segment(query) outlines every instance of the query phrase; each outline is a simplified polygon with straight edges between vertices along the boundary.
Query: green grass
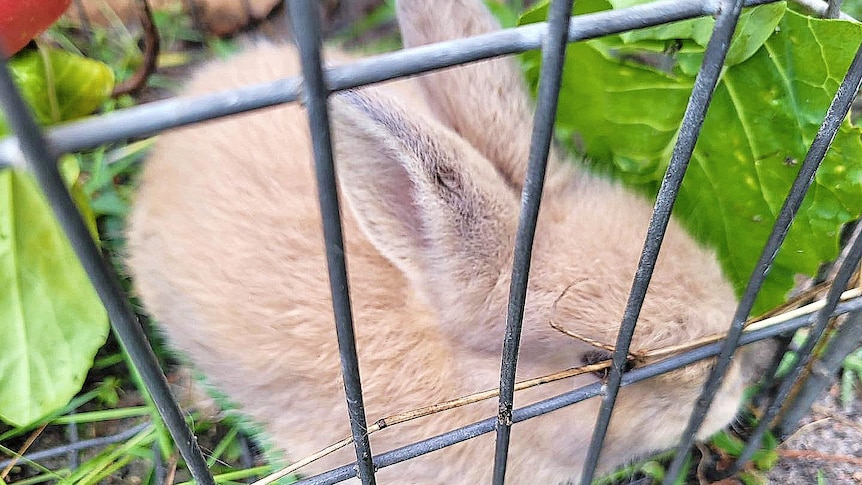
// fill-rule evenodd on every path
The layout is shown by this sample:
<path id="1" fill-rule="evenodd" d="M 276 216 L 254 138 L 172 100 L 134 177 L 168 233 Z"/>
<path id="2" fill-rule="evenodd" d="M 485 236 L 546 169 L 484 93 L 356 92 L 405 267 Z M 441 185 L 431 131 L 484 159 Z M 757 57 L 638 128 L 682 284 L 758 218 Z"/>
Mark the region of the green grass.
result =
<path id="1" fill-rule="evenodd" d="M 16 456 L 21 460 L 5 474 L 0 469 L 0 484 L 73 483 L 126 483 L 131 477 L 142 485 L 157 483 L 156 463 L 164 463 L 179 483 L 190 483 L 190 476 L 170 436 L 145 388 L 131 365 L 128 355 L 112 337 L 99 354 L 81 393 L 62 409 L 26 427 L 10 427 L 0 423 L 0 461 Z M 110 256 L 126 290 L 131 290 L 122 263 L 125 241 L 123 230 L 142 161 L 153 144 L 153 139 L 144 139 L 125 144 L 117 143 L 62 157 L 62 165 L 70 183 L 75 183 L 85 196 L 80 209 L 92 212 L 96 219 L 101 247 Z M 195 29 L 189 16 L 177 10 L 153 12 L 160 35 L 159 71 L 148 79 L 146 88 L 162 97 L 178 91 L 190 65 L 211 57 L 227 57 L 238 49 L 236 41 L 208 36 Z M 255 435 L 260 431 L 236 413 L 228 412 L 228 417 L 214 421 L 205 416 L 189 415 L 188 422 L 198 438 L 207 461 L 219 484 L 231 484 L 249 478 L 259 478 L 278 470 L 263 458 L 266 449 L 248 448 L 246 436 Z M 141 34 L 127 28 L 116 18 L 106 26 L 94 25 L 85 33 L 63 19 L 55 25 L 38 41 L 103 62 L 113 70 L 117 83 L 127 80 L 142 63 Z M 72 470 L 63 456 L 31 462 L 16 455 L 19 448 L 32 437 L 33 444 L 25 453 L 65 446 L 70 425 L 75 427 L 83 439 L 115 435 L 144 426 L 133 435 L 101 447 L 81 451 L 79 465 Z M 334 40 L 342 44 L 392 19 L 391 2 L 361 22 L 361 26 Z M 148 332 L 158 358 L 170 376 L 176 364 L 166 350 L 157 332 Z M 133 106 L 139 102 L 134 96 L 125 95 L 107 101 L 101 108 L 102 113 Z M 371 49 L 390 50 L 398 46 L 397 38 L 382 35 Z M 242 454 L 250 452 L 255 456 L 251 467 L 240 466 Z M 180 76 L 170 74 L 179 69 Z M 140 307 L 132 297 L 134 307 Z"/>
<path id="2" fill-rule="evenodd" d="M 0 423 L 0 461 L 17 455 L 17 450 L 30 438 L 35 438 L 28 452 L 60 447 L 67 444 L 70 425 L 75 427 L 83 440 L 114 435 L 137 426 L 143 428 L 132 436 L 108 445 L 80 451 L 80 463 L 73 471 L 63 456 L 31 462 L 22 459 L 5 473 L 0 469 L 0 483 L 30 484 L 43 483 L 79 484 L 122 483 L 132 476 L 141 485 L 156 483 L 155 462 L 176 463 L 178 480 L 189 476 L 169 435 L 145 389 L 131 368 L 128 355 L 112 337 L 99 354 L 81 393 L 62 409 L 27 427 L 10 427 Z M 102 249 L 112 257 L 118 274 L 124 275 L 120 258 L 124 251 L 123 229 L 140 166 L 153 140 L 145 139 L 126 144 L 115 144 L 63 157 L 64 172 L 78 175 L 76 182 L 86 197 L 85 208 L 96 216 Z M 61 20 L 39 40 L 103 62 L 111 67 L 119 83 L 130 77 L 141 63 L 140 34 L 130 31 L 117 19 L 108 26 L 93 25 L 88 34 Z M 161 69 L 181 68 L 209 56 L 224 56 L 236 49 L 234 41 L 210 38 L 195 30 L 189 17 L 177 11 L 161 11 L 154 14 L 162 45 L 159 63 Z M 239 479 L 262 476 L 273 471 L 271 466 L 255 466 L 247 470 L 238 469 L 242 452 L 238 420 L 209 421 L 201 416 L 189 415 L 189 423 L 200 438 L 209 462 L 220 483 L 236 483 Z M 157 73 L 148 79 L 148 90 L 176 91 L 181 83 L 174 77 Z M 138 102 L 134 97 L 125 95 L 104 103 L 102 113 L 132 106 Z M 174 367 L 157 334 L 151 333 L 159 359 L 168 371 Z M 123 277 L 122 282 L 128 291 L 129 282 Z"/>

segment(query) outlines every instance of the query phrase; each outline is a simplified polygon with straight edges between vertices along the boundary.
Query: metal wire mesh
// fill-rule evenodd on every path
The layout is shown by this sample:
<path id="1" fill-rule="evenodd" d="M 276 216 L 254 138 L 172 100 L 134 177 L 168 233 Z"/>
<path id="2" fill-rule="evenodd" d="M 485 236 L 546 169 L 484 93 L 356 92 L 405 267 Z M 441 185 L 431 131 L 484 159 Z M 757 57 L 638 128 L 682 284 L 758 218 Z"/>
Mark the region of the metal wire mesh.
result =
<path id="1" fill-rule="evenodd" d="M 857 55 L 808 154 L 742 298 L 725 341 L 700 347 L 651 365 L 624 372 L 624 364 L 670 214 L 716 84 L 742 7 L 771 1 L 664 0 L 619 10 L 569 17 L 572 0 L 553 0 L 549 22 L 414 48 L 325 69 L 321 67 L 317 1 L 288 0 L 302 61 L 303 76 L 215 94 L 156 102 L 40 132 L 13 85 L 4 60 L 0 65 L 0 100 L 17 136 L 0 141 L 0 165 L 25 166 L 33 171 L 108 310 L 113 329 L 129 351 L 196 481 L 203 484 L 214 482 L 134 316 L 116 282 L 86 229 L 58 175 L 55 162 L 61 153 L 95 147 L 103 143 L 154 134 L 166 129 L 297 100 L 301 92 L 309 114 L 337 332 L 357 461 L 300 482 L 304 484 L 329 484 L 358 476 L 364 485 L 375 483 L 375 470 L 490 432 L 497 431 L 494 483 L 503 484 L 511 425 L 601 394 L 603 401 L 581 482 L 588 485 L 592 479 L 619 388 L 718 355 L 664 483 L 673 482 L 737 347 L 810 325 L 809 317 L 799 317 L 766 329 L 745 333 L 741 331 L 773 259 L 838 126 L 845 117 L 862 78 L 862 53 Z M 500 415 L 373 457 L 369 443 L 354 338 L 326 104 L 328 94 L 340 90 L 496 56 L 538 48 L 543 50 L 543 66 L 517 240 L 501 370 Z M 613 355 L 613 363 L 607 384 L 596 383 L 514 410 L 513 389 L 532 244 L 553 124 L 566 43 L 705 15 L 717 15 L 716 25 L 695 83 L 673 155 L 659 194 Z M 862 297 L 841 303 L 833 293 L 817 317 L 815 329 L 821 331 L 830 316 L 862 310 Z M 858 263 L 862 245 L 857 237 L 844 268 Z M 742 457 L 749 456 L 769 421 L 764 420 Z M 830 15 L 836 15 L 838 2 L 828 4 Z M 812 8 L 827 14 L 827 3 Z"/>
<path id="2" fill-rule="evenodd" d="M 516 368 L 533 244 L 544 183 L 546 167 L 552 141 L 554 123 L 561 84 L 564 57 L 567 44 L 566 34 L 573 4 L 572 0 L 555 0 L 551 3 L 548 20 L 548 34 L 542 48 L 543 60 L 538 91 L 539 102 L 534 119 L 527 173 L 523 189 L 521 209 L 516 237 L 506 327 L 503 343 L 499 402 L 496 426 L 496 440 L 493 483 L 504 483 L 511 430 Z"/>

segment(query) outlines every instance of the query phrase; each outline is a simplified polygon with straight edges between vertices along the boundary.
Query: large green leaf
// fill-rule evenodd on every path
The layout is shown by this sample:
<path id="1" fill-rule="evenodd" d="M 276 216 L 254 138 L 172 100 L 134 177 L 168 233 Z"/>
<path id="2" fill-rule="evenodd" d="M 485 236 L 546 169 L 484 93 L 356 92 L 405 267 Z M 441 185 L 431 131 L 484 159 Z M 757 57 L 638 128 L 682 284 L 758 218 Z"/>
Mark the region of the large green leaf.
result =
<path id="1" fill-rule="evenodd" d="M 787 8 L 784 3 L 778 2 L 744 12 L 740 17 L 734 36 L 733 43 L 726 58 L 725 65 L 730 66 L 743 62 L 756 52 L 771 35 Z M 701 54 L 706 46 L 715 24 L 715 19 L 711 17 L 701 17 L 694 19 L 671 23 L 649 28 L 631 31 L 620 34 L 620 38 L 627 44 L 639 44 L 643 46 L 643 42 L 675 40 L 690 40 L 700 47 L 697 52 Z M 614 9 L 624 8 L 639 4 L 649 3 L 654 0 L 608 0 Z M 692 76 L 699 66 L 699 61 L 691 72 Z M 689 66 L 693 64 L 689 62 L 684 65 Z"/>
<path id="2" fill-rule="evenodd" d="M 14 80 L 37 120 L 41 124 L 49 124 L 76 118 L 92 113 L 110 96 L 114 83 L 114 77 L 110 68 L 103 63 L 64 51 L 51 49 L 41 49 L 21 52 L 10 60 L 9 66 Z M 4 118 L 0 115 L 0 136 L 6 135 L 9 131 Z"/>
<path id="3" fill-rule="evenodd" d="M 0 172 L 0 288 L 8 289 L 0 294 L 0 419 L 16 425 L 25 425 L 66 404 L 80 388 L 97 350 L 105 341 L 108 330 L 107 316 L 99 300 L 37 187 L 27 175 L 7 170 Z M 112 71 L 104 64 L 59 50 L 41 49 L 19 53 L 8 63 L 13 78 L 39 124 L 50 124 L 83 116 L 95 110 L 110 96 L 114 81 Z M 79 185 L 75 183 L 79 170 L 73 160 L 66 160 L 61 166 L 75 200 L 96 237 L 93 213 Z M 9 133 L 8 126 L 0 113 L 0 137 Z"/>
<path id="4" fill-rule="evenodd" d="M 715 248 L 724 269 L 738 291 L 744 288 L 782 203 L 833 96 L 862 38 L 862 26 L 848 22 L 815 19 L 787 10 L 782 2 L 745 10 L 728 61 L 716 91 L 676 205 L 675 214 L 700 240 Z M 654 194 L 665 171 L 694 79 L 694 66 L 702 56 L 704 40 L 696 27 L 646 29 L 636 37 L 616 36 L 569 45 L 557 124 L 562 134 L 572 135 L 597 169 L 609 172 L 629 185 Z M 839 227 L 862 214 L 862 131 L 845 121 L 798 215 L 757 302 L 755 313 L 782 302 L 796 274 L 812 275 L 820 264 L 837 256 Z M 627 54 L 637 49 L 654 53 L 656 42 L 680 43 L 687 47 L 673 59 L 679 63 L 665 71 L 632 61 L 629 54 L 622 60 L 620 45 Z M 598 10 L 611 6 L 604 0 L 585 0 L 589 9 Z M 537 66 L 540 61 L 536 53 L 525 54 L 526 66 Z M 537 21 L 542 15 L 541 6 L 521 21 Z M 527 74 L 535 84 L 537 68 L 530 68 Z M 666 41 L 668 33 L 689 37 Z"/>
<path id="5" fill-rule="evenodd" d="M 0 418 L 13 425 L 25 425 L 66 404 L 80 389 L 97 350 L 105 341 L 109 327 L 106 313 L 64 235 L 60 229 L 41 193 L 29 175 L 11 170 L 0 171 L 0 289 L 0 367 Z"/>

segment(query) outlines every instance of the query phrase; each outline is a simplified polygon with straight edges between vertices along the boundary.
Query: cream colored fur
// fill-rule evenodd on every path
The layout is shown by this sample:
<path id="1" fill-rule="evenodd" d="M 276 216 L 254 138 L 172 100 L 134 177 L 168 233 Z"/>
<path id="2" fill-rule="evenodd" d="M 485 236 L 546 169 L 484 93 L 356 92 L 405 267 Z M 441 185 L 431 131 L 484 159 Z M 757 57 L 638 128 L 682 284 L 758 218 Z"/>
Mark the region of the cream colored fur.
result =
<path id="1" fill-rule="evenodd" d="M 498 59 L 438 72 L 413 80 L 335 95 L 330 102 L 358 350 L 369 423 L 382 417 L 497 386 L 512 253 L 529 142 L 532 109 L 513 59 Z M 144 172 L 129 231 L 130 265 L 139 293 L 172 342 L 253 418 L 263 423 L 290 460 L 297 460 L 349 435 L 327 278 L 305 109 L 296 104 L 178 129 L 161 136 Z M 547 324 L 552 317 L 576 333 L 613 344 L 650 217 L 651 203 L 609 182 L 581 172 L 555 155 L 551 159 L 533 253 L 518 378 L 533 377 L 579 365 L 593 347 L 555 331 Z M 736 302 L 712 254 L 699 246 L 674 222 L 670 225 L 634 339 L 633 351 L 684 343 L 726 329 Z M 621 389 L 601 459 L 601 471 L 676 443 L 709 367 L 703 363 Z M 592 399 L 514 426 L 507 483 L 552 484 L 578 478 L 596 417 L 598 400 Z M 490 434 L 380 471 L 380 484 L 474 484 L 490 482 L 494 437 Z M 397 10 L 406 45 L 411 46 L 490 31 L 497 25 L 478 0 L 401 0 Z M 293 47 L 260 47 L 205 68 L 189 83 L 187 95 L 223 90 L 298 74 L 299 66 Z M 373 451 L 380 453 L 496 414 L 496 402 L 486 402 L 409 422 L 371 435 Z M 718 431 L 733 418 L 743 390 L 738 364 L 734 364 L 699 436 Z M 597 379 L 591 374 L 516 394 L 518 407 Z M 355 460 L 350 447 L 303 470 L 307 475 Z M 571 288 L 552 314 L 553 302 L 571 284 Z"/>

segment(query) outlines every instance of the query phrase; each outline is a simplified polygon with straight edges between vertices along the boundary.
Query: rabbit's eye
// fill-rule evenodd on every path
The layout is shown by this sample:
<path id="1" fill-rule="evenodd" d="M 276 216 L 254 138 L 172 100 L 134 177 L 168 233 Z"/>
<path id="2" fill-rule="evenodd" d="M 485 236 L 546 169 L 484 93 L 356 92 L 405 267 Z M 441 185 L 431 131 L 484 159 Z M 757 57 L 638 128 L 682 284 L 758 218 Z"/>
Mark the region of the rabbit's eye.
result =
<path id="1" fill-rule="evenodd" d="M 606 350 L 594 350 L 586 353 L 580 358 L 583 365 L 594 365 L 612 359 L 612 353 Z M 610 367 L 594 371 L 592 373 L 604 381 L 609 377 Z M 625 373 L 633 368 L 633 362 L 627 361 L 623 369 Z"/>

